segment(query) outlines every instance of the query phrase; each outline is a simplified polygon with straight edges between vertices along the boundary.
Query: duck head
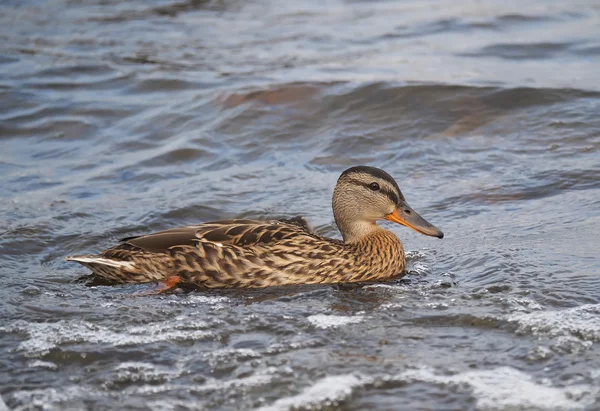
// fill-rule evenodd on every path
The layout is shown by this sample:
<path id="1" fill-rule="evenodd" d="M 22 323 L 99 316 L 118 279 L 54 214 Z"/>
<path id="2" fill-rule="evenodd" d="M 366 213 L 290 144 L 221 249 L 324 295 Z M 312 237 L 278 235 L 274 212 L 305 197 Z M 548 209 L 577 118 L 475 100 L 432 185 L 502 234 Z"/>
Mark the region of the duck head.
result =
<path id="1" fill-rule="evenodd" d="M 443 238 L 444 234 L 438 229 L 423 218 L 408 205 L 396 181 L 386 172 L 377 168 L 365 166 L 355 166 L 344 171 L 339 178 L 333 193 L 333 209 L 335 221 L 346 243 L 357 241 L 377 228 L 376 221 L 381 220 L 388 220 L 411 228 L 420 233 L 433 237 Z"/>

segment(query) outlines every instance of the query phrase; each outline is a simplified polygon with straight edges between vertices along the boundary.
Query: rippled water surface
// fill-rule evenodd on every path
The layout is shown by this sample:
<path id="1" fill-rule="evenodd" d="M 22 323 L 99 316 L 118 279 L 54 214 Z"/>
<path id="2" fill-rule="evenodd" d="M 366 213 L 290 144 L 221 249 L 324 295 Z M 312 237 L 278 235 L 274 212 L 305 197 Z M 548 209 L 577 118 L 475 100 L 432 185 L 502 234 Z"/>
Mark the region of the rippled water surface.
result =
<path id="1" fill-rule="evenodd" d="M 467 410 L 600 409 L 600 7 L 596 1 L 269 1 L 22 1 L 2 2 L 0 16 L 0 395 L 9 409 L 180 410 L 219 409 Z M 408 251 L 408 275 L 401 280 L 377 285 L 303 286 L 257 291 L 199 291 L 142 297 L 134 295 L 153 286 L 100 286 L 78 280 L 88 271 L 63 259 L 66 255 L 101 251 L 122 237 L 204 221 L 235 217 L 268 218 L 305 215 L 323 235 L 338 236 L 331 212 L 331 193 L 339 172 L 356 163 L 382 167 L 397 179 L 410 204 L 447 234 L 442 241 L 385 224 L 402 238 Z"/>

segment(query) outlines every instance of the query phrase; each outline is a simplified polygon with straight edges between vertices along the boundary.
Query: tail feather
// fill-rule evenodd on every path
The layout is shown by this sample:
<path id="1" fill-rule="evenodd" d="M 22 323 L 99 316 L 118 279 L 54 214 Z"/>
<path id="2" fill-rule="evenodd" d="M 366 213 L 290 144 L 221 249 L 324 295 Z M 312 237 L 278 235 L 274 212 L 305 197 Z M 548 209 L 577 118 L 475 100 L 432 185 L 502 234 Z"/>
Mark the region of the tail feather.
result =
<path id="1" fill-rule="evenodd" d="M 74 261 L 91 268 L 95 265 L 106 266 L 116 268 L 128 268 L 130 269 L 135 267 L 135 263 L 131 261 L 120 261 L 99 256 L 95 255 L 75 255 L 66 257 L 66 261 Z"/>

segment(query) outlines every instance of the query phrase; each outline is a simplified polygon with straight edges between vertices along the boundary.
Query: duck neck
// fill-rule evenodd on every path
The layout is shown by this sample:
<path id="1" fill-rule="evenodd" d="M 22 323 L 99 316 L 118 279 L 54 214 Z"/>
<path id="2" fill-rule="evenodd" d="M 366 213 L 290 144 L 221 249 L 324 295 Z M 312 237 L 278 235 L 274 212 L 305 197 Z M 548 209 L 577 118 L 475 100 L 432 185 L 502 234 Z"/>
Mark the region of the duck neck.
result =
<path id="1" fill-rule="evenodd" d="M 367 237 L 383 229 L 374 222 L 364 221 L 353 221 L 349 223 L 345 220 L 336 218 L 336 223 L 345 243 L 350 244 L 358 243 Z"/>

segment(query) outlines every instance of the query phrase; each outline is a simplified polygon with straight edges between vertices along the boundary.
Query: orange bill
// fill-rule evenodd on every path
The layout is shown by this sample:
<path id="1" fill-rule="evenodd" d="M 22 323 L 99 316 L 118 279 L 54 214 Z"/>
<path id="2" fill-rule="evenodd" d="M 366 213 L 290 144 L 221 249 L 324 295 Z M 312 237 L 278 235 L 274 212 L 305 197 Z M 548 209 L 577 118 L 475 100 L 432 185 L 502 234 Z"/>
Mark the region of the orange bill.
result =
<path id="1" fill-rule="evenodd" d="M 386 219 L 411 228 L 418 232 L 429 236 L 433 236 L 441 239 L 444 235 L 444 233 L 428 222 L 419 215 L 409 206 L 405 202 L 401 202 L 394 212 L 386 216 Z"/>

